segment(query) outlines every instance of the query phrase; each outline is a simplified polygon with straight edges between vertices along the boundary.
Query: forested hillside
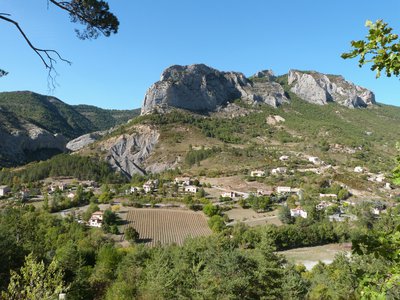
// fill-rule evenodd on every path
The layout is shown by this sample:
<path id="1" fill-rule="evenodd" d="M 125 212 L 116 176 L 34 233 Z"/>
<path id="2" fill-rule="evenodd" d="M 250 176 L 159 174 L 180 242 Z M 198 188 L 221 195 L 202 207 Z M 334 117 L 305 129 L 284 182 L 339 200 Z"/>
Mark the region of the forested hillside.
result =
<path id="1" fill-rule="evenodd" d="M 71 106 L 54 97 L 42 95 L 36 93 L 25 91 L 20 92 L 6 92 L 0 93 L 0 103 L 1 113 L 15 116 L 12 122 L 8 121 L 4 121 L 5 117 L 0 120 L 0 127 L 11 128 L 19 128 L 22 122 L 30 122 L 41 128 L 45 129 L 53 133 L 58 133 L 62 134 L 69 139 L 74 138 L 87 133 L 99 130 L 106 130 L 116 125 L 123 123 L 132 118 L 138 115 L 138 110 L 108 110 L 86 105 Z"/>
<path id="2" fill-rule="evenodd" d="M 95 106 L 87 105 L 74 105 L 73 108 L 88 119 L 98 130 L 106 130 L 111 128 L 119 124 L 124 124 L 129 120 L 139 115 L 140 113 L 140 109 L 126 110 L 104 109 Z"/>

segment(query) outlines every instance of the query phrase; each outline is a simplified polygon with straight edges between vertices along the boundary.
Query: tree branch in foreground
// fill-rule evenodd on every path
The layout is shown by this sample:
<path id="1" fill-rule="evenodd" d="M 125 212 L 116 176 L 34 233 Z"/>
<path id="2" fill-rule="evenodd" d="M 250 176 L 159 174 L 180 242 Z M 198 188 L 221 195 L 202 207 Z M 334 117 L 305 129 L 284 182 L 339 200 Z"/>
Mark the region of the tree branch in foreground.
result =
<path id="1" fill-rule="evenodd" d="M 18 30 L 25 40 L 31 49 L 38 55 L 48 71 L 49 82 L 52 88 L 56 87 L 55 86 L 55 77 L 57 73 L 53 65 L 56 64 L 58 59 L 71 65 L 72 63 L 68 60 L 63 58 L 56 50 L 50 49 L 42 49 L 35 46 L 32 43 L 18 23 L 14 20 L 8 17 L 8 14 L 0 13 L 0 19 L 15 25 Z"/>

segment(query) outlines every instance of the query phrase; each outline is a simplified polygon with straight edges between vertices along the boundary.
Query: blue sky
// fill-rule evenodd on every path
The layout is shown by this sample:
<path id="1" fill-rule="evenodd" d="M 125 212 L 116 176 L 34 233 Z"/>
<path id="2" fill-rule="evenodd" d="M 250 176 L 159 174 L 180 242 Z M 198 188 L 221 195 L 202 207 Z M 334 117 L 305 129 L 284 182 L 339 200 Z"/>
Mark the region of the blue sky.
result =
<path id="1" fill-rule="evenodd" d="M 183 0 L 109 1 L 111 9 L 118 17 L 121 23 L 119 33 L 109 38 L 102 37 L 91 41 L 82 41 L 75 37 L 74 28 L 78 25 L 70 23 L 68 15 L 43 0 L 30 1 L 22 0 L 2 0 L 0 12 L 10 13 L 20 24 L 37 47 L 56 49 L 66 58 L 73 62 L 72 66 L 59 62 L 56 67 L 59 74 L 57 81 L 59 85 L 51 94 L 70 104 L 89 104 L 105 108 L 128 109 L 140 107 L 147 88 L 158 79 L 163 70 L 170 65 L 204 63 L 222 71 L 239 71 L 249 76 L 262 69 L 271 69 L 278 75 L 286 73 L 290 69 L 315 70 L 326 73 L 343 75 L 346 79 L 374 91 L 379 102 L 400 106 L 399 78 L 385 78 L 375 79 L 375 74 L 366 67 L 359 69 L 356 60 L 342 60 L 340 54 L 350 49 L 350 40 L 363 38 L 368 33 L 364 25 L 366 20 L 384 19 L 400 34 L 399 14 L 400 0 L 373 1 L 347 0 L 326 1 L 304 0 L 271 1 L 261 0 L 240 1 L 236 0 Z M 47 73 L 38 57 L 34 54 L 11 24 L 0 22 L 0 67 L 11 73 L 0 79 L 0 91 L 29 90 L 48 95 Z"/>

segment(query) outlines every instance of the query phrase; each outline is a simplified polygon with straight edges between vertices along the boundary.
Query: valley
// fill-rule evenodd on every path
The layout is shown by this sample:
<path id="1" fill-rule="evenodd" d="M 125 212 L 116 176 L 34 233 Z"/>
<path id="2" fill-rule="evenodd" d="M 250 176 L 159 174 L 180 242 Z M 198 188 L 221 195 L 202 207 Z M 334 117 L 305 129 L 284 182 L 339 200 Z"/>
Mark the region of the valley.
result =
<path id="1" fill-rule="evenodd" d="M 257 299 L 267 289 L 274 293 L 274 299 L 293 299 L 287 295 L 300 287 L 302 291 L 296 299 L 325 290 L 335 289 L 335 283 L 354 288 L 376 268 L 383 272 L 390 269 L 390 258 L 375 255 L 382 235 L 391 234 L 398 224 L 400 191 L 397 141 L 399 141 L 400 108 L 376 103 L 372 92 L 348 82 L 342 77 L 313 72 L 292 70 L 286 75 L 276 76 L 270 71 L 262 71 L 249 78 L 238 72 L 221 72 L 203 65 L 169 67 L 159 80 L 148 89 L 141 111 L 106 111 L 90 106 L 69 106 L 56 99 L 30 94 L 31 106 L 37 108 L 29 119 L 19 110 L 1 103 L 1 97 L 27 97 L 26 93 L 0 94 L 0 105 L 7 118 L 1 125 L 8 138 L 16 139 L 19 135 L 12 130 L 28 130 L 32 126 L 54 139 L 56 130 L 64 130 L 60 150 L 46 157 L 33 157 L 29 164 L 22 155 L 12 168 L 8 157 L 0 170 L 0 228 L 9 234 L 9 241 L 22 255 L 47 249 L 44 255 L 58 258 L 65 272 L 65 280 L 72 284 L 70 295 L 81 295 L 85 290 L 77 285 L 84 282 L 93 294 L 98 283 L 104 287 L 99 296 L 88 299 L 113 299 L 113 290 L 137 288 L 128 295 L 149 295 L 148 285 L 159 285 L 176 296 L 182 288 L 187 298 L 194 298 L 194 290 L 200 286 L 217 298 L 229 292 L 229 287 L 211 288 L 210 281 L 221 280 L 230 272 L 246 283 L 251 282 L 256 293 L 242 298 Z M 345 282 L 337 281 L 334 272 L 346 272 L 354 278 Z M 50 108 L 60 123 L 57 128 L 51 118 L 43 120 L 52 104 L 59 108 Z M 8 141 L 0 148 L 3 158 L 14 144 Z M 2 274 L 7 274 L 15 260 L 8 259 Z M 78 271 L 87 273 L 86 280 L 79 277 Z M 39 153 L 46 150 L 40 145 L 35 148 Z M 352 273 L 356 268 L 362 275 L 357 277 Z M 275 278 L 279 284 L 270 285 L 271 278 Z M 80 266 L 74 262 L 77 256 L 81 257 Z M 169 280 L 181 282 L 169 286 Z M 7 278 L 0 285 L 7 285 Z"/>

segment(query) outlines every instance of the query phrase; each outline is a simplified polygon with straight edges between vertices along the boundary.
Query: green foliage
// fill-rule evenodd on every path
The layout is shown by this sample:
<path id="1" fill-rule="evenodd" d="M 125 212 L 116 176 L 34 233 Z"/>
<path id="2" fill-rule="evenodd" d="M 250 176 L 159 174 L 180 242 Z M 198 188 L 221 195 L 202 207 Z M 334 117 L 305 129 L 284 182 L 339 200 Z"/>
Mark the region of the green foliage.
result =
<path id="1" fill-rule="evenodd" d="M 219 215 L 221 212 L 220 207 L 216 205 L 211 204 L 213 203 L 209 203 L 205 205 L 204 204 L 203 211 L 208 217 L 213 217 L 215 215 Z"/>
<path id="2" fill-rule="evenodd" d="M 212 231 L 215 232 L 219 232 L 223 231 L 226 227 L 223 217 L 222 217 L 219 215 L 214 215 L 208 220 L 208 224 Z"/>
<path id="3" fill-rule="evenodd" d="M 12 126 L 18 129 L 22 120 L 26 120 L 53 133 L 60 133 L 69 138 L 74 138 L 84 134 L 95 130 L 96 128 L 92 125 L 90 121 L 80 114 L 72 107 L 53 97 L 45 96 L 31 92 L 4 92 L 0 94 L 0 107 L 8 113 L 12 114 L 16 117 L 15 122 Z"/>
<path id="4" fill-rule="evenodd" d="M 278 213 L 278 217 L 281 222 L 285 224 L 293 224 L 294 222 L 294 218 L 291 216 L 289 207 L 285 205 L 282 205 L 279 209 Z"/>
<path id="5" fill-rule="evenodd" d="M 136 243 L 139 239 L 139 234 L 136 230 L 135 228 L 129 226 L 129 227 L 126 228 L 124 232 L 125 238 L 127 240 L 132 243 Z"/>
<path id="6" fill-rule="evenodd" d="M 246 199 L 248 204 L 252 207 L 254 211 L 259 212 L 264 212 L 272 209 L 272 202 L 270 197 L 268 196 L 256 196 L 252 194 Z"/>
<path id="7" fill-rule="evenodd" d="M 7 75 L 9 73 L 5 71 L 3 71 L 5 70 L 0 69 L 0 78 Z"/>
<path id="8" fill-rule="evenodd" d="M 65 290 L 65 286 L 63 282 L 63 275 L 61 270 L 58 265 L 57 261 L 53 260 L 47 268 L 43 261 L 37 262 L 33 255 L 31 254 L 26 257 L 24 266 L 20 269 L 20 274 L 12 271 L 12 275 L 10 281 L 7 291 L 2 293 L 2 299 L 25 299 L 29 300 L 46 299 L 56 299 L 59 293 L 63 292 Z"/>
<path id="9" fill-rule="evenodd" d="M 393 179 L 392 177 L 392 182 L 397 185 L 400 185 L 400 155 L 398 154 L 397 153 L 396 160 L 396 166 L 392 171 Z M 397 151 L 400 151 L 400 143 L 397 143 L 396 145 Z"/>
<path id="10" fill-rule="evenodd" d="M 136 117 L 140 114 L 140 109 L 126 110 L 115 110 L 103 109 L 95 106 L 87 105 L 76 105 L 72 107 L 78 112 L 85 117 L 95 126 L 97 130 L 106 130 L 120 124 L 123 124 Z"/>
<path id="11" fill-rule="evenodd" d="M 49 177 L 68 176 L 74 177 L 80 180 L 94 180 L 100 182 L 123 182 L 124 180 L 120 174 L 114 172 L 107 163 L 94 158 L 75 155 L 60 154 L 46 161 L 31 164 L 26 166 L 22 169 L 12 170 L 3 169 L 0 173 L 0 181 L 2 184 L 13 185 L 13 177 L 18 178 L 20 182 L 25 183 L 35 182 Z"/>
<path id="12" fill-rule="evenodd" d="M 204 149 L 204 147 L 198 150 L 196 150 L 190 149 L 185 158 L 185 162 L 190 166 L 195 165 L 193 164 L 198 164 L 203 160 L 211 156 L 216 153 L 221 152 L 221 148 L 214 147 L 210 149 Z"/>
<path id="13" fill-rule="evenodd" d="M 375 23 L 368 20 L 365 25 L 369 30 L 368 34 L 364 40 L 351 41 L 351 46 L 353 47 L 352 51 L 342 54 L 342 58 L 346 59 L 359 57 L 359 67 L 362 67 L 364 64 L 372 62 L 371 70 L 376 71 L 376 77 L 379 78 L 383 70 L 389 78 L 392 75 L 399 76 L 400 72 L 400 45 L 397 34 L 392 33 L 392 28 L 386 23 L 381 20 L 377 20 Z"/>

